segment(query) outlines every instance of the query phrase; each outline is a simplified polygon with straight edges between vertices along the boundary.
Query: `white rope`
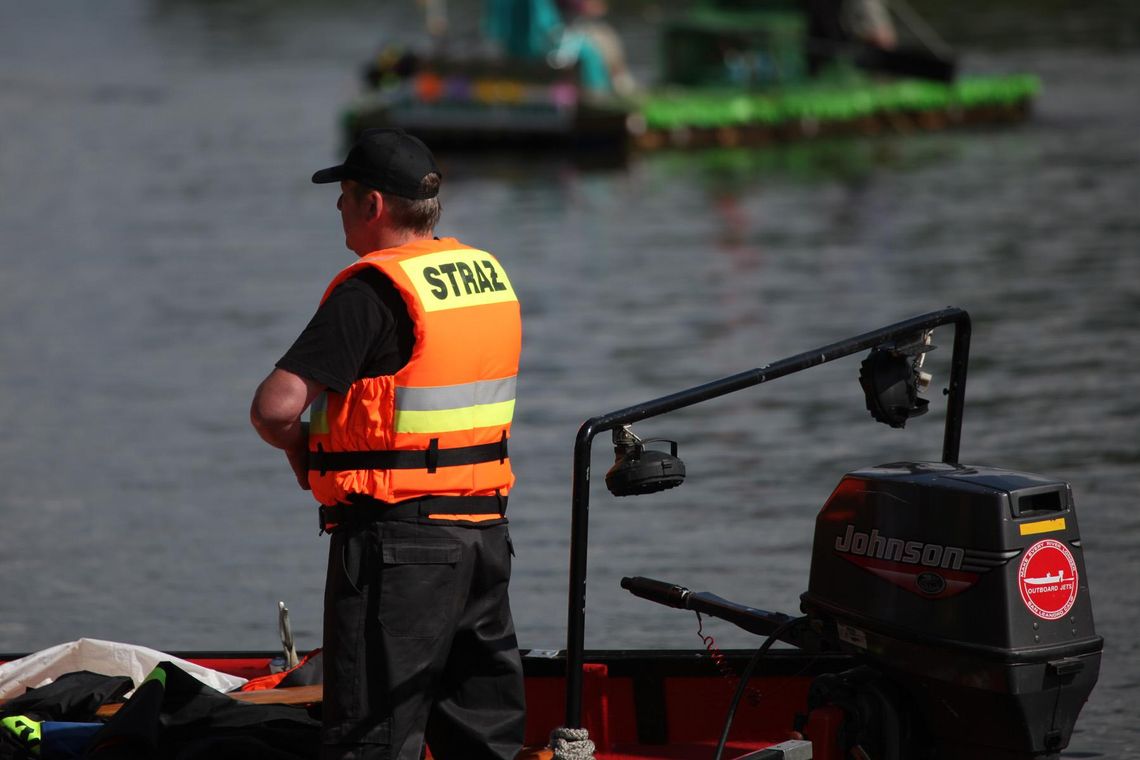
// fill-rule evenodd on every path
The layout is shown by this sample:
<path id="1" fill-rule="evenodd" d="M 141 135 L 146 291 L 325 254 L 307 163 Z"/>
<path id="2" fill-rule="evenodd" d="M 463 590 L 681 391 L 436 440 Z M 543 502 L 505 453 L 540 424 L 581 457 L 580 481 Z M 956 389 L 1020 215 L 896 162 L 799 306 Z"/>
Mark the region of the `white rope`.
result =
<path id="1" fill-rule="evenodd" d="M 586 728 L 573 728 L 559 727 L 552 731 L 550 737 L 550 746 L 553 750 L 553 760 L 594 760 L 595 745 L 589 738 Z"/>

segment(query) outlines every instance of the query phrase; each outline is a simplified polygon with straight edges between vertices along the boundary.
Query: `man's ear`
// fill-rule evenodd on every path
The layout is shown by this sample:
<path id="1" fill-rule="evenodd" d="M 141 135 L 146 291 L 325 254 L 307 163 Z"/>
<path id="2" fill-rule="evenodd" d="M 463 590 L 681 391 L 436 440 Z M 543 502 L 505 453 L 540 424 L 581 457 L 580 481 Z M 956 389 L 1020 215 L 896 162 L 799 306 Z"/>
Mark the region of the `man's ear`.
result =
<path id="1" fill-rule="evenodd" d="M 368 203 L 366 211 L 367 217 L 369 221 L 374 221 L 380 217 L 382 213 L 384 204 L 383 198 L 380 192 L 373 190 L 368 195 Z"/>

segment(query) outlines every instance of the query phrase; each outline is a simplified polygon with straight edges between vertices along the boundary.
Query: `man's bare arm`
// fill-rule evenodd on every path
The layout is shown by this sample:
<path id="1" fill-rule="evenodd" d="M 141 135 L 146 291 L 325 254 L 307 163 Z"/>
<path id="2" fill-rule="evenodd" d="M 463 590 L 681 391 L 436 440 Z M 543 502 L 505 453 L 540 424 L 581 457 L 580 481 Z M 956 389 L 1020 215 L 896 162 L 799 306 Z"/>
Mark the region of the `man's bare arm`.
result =
<path id="1" fill-rule="evenodd" d="M 250 412 L 251 423 L 263 440 L 275 447 L 284 450 L 301 488 L 309 491 L 308 476 L 308 432 L 300 417 L 313 401 L 326 388 L 322 384 L 281 369 L 274 369 L 256 389 Z"/>

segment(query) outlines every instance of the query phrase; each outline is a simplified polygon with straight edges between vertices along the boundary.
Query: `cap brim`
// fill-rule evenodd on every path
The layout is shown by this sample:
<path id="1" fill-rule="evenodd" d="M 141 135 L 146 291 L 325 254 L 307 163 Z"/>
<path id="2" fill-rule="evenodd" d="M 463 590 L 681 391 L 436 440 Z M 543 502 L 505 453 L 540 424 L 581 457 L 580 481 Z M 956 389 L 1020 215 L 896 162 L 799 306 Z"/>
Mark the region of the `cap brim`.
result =
<path id="1" fill-rule="evenodd" d="M 312 182 L 316 184 L 321 184 L 339 182 L 348 179 L 346 167 L 342 164 L 317 171 L 312 176 Z"/>

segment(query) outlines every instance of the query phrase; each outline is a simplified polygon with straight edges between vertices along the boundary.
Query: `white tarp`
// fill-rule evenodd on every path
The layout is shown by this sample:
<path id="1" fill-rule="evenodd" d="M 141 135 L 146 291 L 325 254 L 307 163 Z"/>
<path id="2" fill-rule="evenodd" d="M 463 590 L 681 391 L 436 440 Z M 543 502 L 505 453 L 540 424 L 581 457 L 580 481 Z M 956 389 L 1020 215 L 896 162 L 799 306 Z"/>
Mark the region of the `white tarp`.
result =
<path id="1" fill-rule="evenodd" d="M 135 645 L 86 638 L 48 648 L 0 666 L 0 701 L 23 695 L 25 690 L 49 684 L 63 674 L 84 670 L 108 676 L 129 676 L 137 687 L 161 661 L 170 661 L 200 681 L 222 692 L 230 691 L 245 683 L 245 679 L 205 668 L 153 649 Z"/>

